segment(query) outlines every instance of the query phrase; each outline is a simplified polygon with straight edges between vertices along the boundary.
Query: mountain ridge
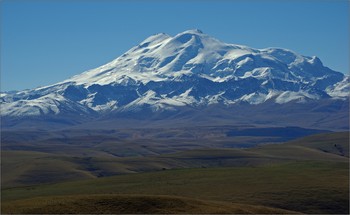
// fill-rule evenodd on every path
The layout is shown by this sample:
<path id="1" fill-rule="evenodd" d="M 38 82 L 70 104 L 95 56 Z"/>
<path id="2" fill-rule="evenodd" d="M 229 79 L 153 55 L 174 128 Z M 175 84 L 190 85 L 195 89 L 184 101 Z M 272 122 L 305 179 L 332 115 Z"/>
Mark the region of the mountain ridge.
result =
<path id="1" fill-rule="evenodd" d="M 163 33 L 152 35 L 114 60 L 95 69 L 89 70 L 53 85 L 28 90 L 9 93 L 1 93 L 0 97 L 1 107 L 1 117 L 25 117 L 49 115 L 71 114 L 82 115 L 136 112 L 149 108 L 152 112 L 163 111 L 173 111 L 182 107 L 205 107 L 215 104 L 223 104 L 228 107 L 236 104 L 245 103 L 256 105 L 271 102 L 278 104 L 286 104 L 291 102 L 304 103 L 317 100 L 347 100 L 350 92 L 349 77 L 325 67 L 319 58 L 302 56 L 290 50 L 279 48 L 254 49 L 246 46 L 225 43 L 207 35 L 197 29 L 182 32 L 172 37 Z"/>

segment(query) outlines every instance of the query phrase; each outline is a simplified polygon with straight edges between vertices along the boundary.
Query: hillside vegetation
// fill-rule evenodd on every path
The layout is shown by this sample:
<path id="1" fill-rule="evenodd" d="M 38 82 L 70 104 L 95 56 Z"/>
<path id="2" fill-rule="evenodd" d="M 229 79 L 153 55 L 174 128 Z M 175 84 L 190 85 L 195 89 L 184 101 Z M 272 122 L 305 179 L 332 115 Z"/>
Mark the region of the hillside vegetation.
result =
<path id="1" fill-rule="evenodd" d="M 237 204 L 214 201 L 205 201 L 181 197 L 169 196 L 135 195 L 110 195 L 82 195 L 68 196 L 40 197 L 31 199 L 21 200 L 14 202 L 4 204 L 3 211 L 8 213 L 41 214 L 51 214 L 55 213 L 64 214 L 92 214 L 131 214 L 184 214 L 182 213 L 199 214 L 207 213 L 214 214 L 225 214 L 229 213 L 246 214 L 294 213 L 296 212 L 281 209 L 243 204 Z"/>
<path id="2" fill-rule="evenodd" d="M 170 154 L 147 157 L 104 158 L 98 157 L 91 157 L 86 163 L 82 162 L 83 158 L 65 157 L 51 154 L 13 151 L 9 151 L 4 153 L 20 153 L 22 161 L 14 156 L 3 164 L 8 172 L 16 167 L 37 169 L 28 177 L 12 171 L 12 175 L 6 172 L 7 181 L 10 185 L 14 179 L 30 179 L 40 185 L 17 187 L 10 186 L 6 187 L 2 186 L 2 213 L 74 213 L 85 210 L 84 208 L 94 207 L 96 213 L 116 213 L 120 210 L 125 213 L 183 213 L 243 213 L 290 213 L 279 209 L 305 213 L 330 214 L 349 214 L 349 165 L 348 138 L 349 132 L 342 133 L 320 134 L 282 144 L 268 144 L 253 148 L 243 149 L 198 149 Z M 47 177 L 39 170 L 49 172 L 62 176 L 59 180 L 70 182 L 56 183 L 45 183 L 40 181 L 41 177 Z M 112 176 L 98 177 L 95 173 L 116 169 L 114 168 L 126 169 L 130 174 Z M 138 203 L 146 201 L 148 209 L 133 210 L 126 208 L 126 202 L 132 202 L 133 208 L 142 208 Z M 67 170 L 84 175 L 82 180 L 67 174 Z M 56 165 L 56 169 L 52 169 L 52 165 Z M 34 165 L 42 163 L 39 167 Z M 118 204 L 112 203 L 118 200 Z"/>
<path id="3" fill-rule="evenodd" d="M 101 151 L 102 145 L 108 150 L 118 151 L 129 150 L 130 152 L 138 153 L 143 150 L 149 150 L 149 147 L 136 147 L 132 148 L 132 142 L 129 143 L 130 147 L 126 148 L 117 143 L 115 145 L 102 143 L 97 145 L 97 148 L 93 147 L 89 147 L 85 148 L 83 143 L 77 144 L 67 144 L 63 145 L 53 144 L 46 144 L 44 149 L 40 149 L 40 151 L 25 150 L 6 150 L 2 149 L 2 187 L 6 188 L 27 185 L 32 185 L 46 183 L 52 183 L 73 180 L 95 178 L 124 174 L 154 171 L 161 171 L 166 169 L 193 168 L 257 166 L 294 161 L 305 161 L 309 160 L 347 162 L 349 155 L 349 148 L 348 144 L 349 136 L 349 132 L 341 132 L 339 133 L 332 133 L 315 135 L 282 144 L 270 144 L 262 145 L 252 148 L 210 148 L 203 143 L 204 148 L 197 148 L 191 149 L 187 142 L 169 143 L 170 149 L 173 145 L 178 148 L 182 148 L 183 151 L 167 154 L 157 154 L 146 156 L 139 155 L 126 157 L 114 156 L 108 153 Z M 150 147 L 157 148 L 158 144 L 154 143 Z M 56 147 L 60 149 L 55 153 Z M 164 145 L 159 147 L 164 149 Z M 65 149 L 66 154 L 62 153 Z"/>
<path id="4" fill-rule="evenodd" d="M 308 161 L 306 162 L 295 162 L 284 164 L 252 167 L 209 168 L 169 170 L 157 172 L 132 174 L 56 184 L 6 189 L 2 191 L 2 201 L 8 204 L 17 205 L 11 200 L 26 199 L 56 195 L 109 194 L 167 195 L 188 197 L 197 199 L 221 201 L 274 207 L 306 213 L 344 213 L 348 211 L 348 191 L 349 186 L 348 163 L 344 162 L 322 162 Z"/>

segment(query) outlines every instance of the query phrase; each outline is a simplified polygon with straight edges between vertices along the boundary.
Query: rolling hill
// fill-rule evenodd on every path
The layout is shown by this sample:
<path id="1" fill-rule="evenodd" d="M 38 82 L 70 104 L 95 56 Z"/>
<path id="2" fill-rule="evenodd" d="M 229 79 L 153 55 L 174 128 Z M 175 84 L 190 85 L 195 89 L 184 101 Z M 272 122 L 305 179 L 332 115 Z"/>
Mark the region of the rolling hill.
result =
<path id="1" fill-rule="evenodd" d="M 204 168 L 168 170 L 155 172 L 131 174 L 78 181 L 36 186 L 29 186 L 18 188 L 2 189 L 2 210 L 18 212 L 33 209 L 37 206 L 37 196 L 47 201 L 55 198 L 50 196 L 61 196 L 67 200 L 62 204 L 57 200 L 51 202 L 52 213 L 66 210 L 62 207 L 82 195 L 89 199 L 89 195 L 103 194 L 118 195 L 122 194 L 133 195 L 165 195 L 185 197 L 199 199 L 206 201 L 216 201 L 239 204 L 245 204 L 278 208 L 305 213 L 349 213 L 348 201 L 349 187 L 348 162 L 295 161 L 290 163 L 250 167 Z M 101 205 L 101 209 L 96 207 L 96 213 L 103 212 L 105 206 Z M 37 212 L 43 206 L 45 211 L 45 203 L 40 203 Z M 124 213 L 131 213 L 136 212 L 131 209 Z M 162 205 L 153 207 L 161 209 Z M 96 202 L 102 202 L 98 198 Z M 71 200 L 67 195 L 72 196 Z"/>
<path id="2" fill-rule="evenodd" d="M 200 146 L 195 144 L 200 140 L 195 139 L 186 143 L 177 139 L 172 143 L 168 141 L 166 147 L 155 143 L 147 147 L 130 147 L 131 141 L 123 146 L 115 143 L 102 143 L 92 147 L 88 147 L 80 141 L 78 146 L 71 146 L 73 143 L 55 144 L 43 143 L 45 147 L 2 149 L 2 187 L 11 187 L 23 185 L 30 185 L 44 183 L 50 183 L 70 180 L 102 177 L 122 174 L 155 171 L 160 171 L 165 169 L 184 168 L 213 167 L 248 166 L 259 166 L 284 162 L 313 160 L 320 161 L 327 161 L 346 162 L 349 156 L 348 140 L 350 135 L 347 131 L 339 133 L 332 133 L 320 134 L 295 140 L 282 144 L 265 144 L 250 148 L 212 148 L 214 143 L 207 144 L 199 142 Z M 158 148 L 158 153 L 141 155 L 144 151 L 149 150 L 153 151 Z M 255 138 L 246 137 L 235 141 L 251 141 Z M 177 150 L 166 153 L 171 148 L 171 144 Z M 225 143 L 231 141 L 231 138 L 221 140 Z M 114 155 L 108 151 L 120 151 Z"/>

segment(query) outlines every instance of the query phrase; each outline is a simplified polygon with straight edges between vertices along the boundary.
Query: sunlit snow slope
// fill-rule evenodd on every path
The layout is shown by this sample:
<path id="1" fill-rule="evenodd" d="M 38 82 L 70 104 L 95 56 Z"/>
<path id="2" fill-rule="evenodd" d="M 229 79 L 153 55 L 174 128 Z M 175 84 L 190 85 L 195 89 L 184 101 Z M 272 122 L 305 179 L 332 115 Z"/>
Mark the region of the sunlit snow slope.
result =
<path id="1" fill-rule="evenodd" d="M 15 93 L 1 93 L 1 116 L 27 116 L 52 114 L 57 115 L 63 111 L 84 114 L 93 112 L 102 114 L 111 112 L 136 111 L 147 107 L 153 111 L 172 110 L 182 106 L 206 106 L 218 103 L 228 105 L 244 102 L 254 105 L 269 102 L 280 104 L 291 102 L 306 102 L 310 100 L 331 99 L 346 99 L 349 95 L 349 78 L 340 72 L 336 72 L 324 66 L 319 58 L 303 56 L 286 49 L 278 48 L 255 49 L 240 45 L 227 44 L 205 34 L 199 30 L 189 30 L 178 34 L 173 37 L 163 33 L 151 36 L 113 61 L 95 69 L 90 70 L 59 83 L 53 85 Z"/>

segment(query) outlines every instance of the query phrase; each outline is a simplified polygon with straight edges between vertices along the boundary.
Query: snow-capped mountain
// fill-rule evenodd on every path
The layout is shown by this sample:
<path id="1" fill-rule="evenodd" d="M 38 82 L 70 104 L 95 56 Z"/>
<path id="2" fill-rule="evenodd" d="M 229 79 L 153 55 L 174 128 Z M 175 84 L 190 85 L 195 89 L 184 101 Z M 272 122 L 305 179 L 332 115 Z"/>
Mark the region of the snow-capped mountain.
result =
<path id="1" fill-rule="evenodd" d="M 347 99 L 349 95 L 349 77 L 325 67 L 319 58 L 303 56 L 286 49 L 277 48 L 255 49 L 245 46 L 225 43 L 207 35 L 199 30 L 190 30 L 178 34 L 173 37 L 163 33 L 151 36 L 113 61 L 95 69 L 90 70 L 56 84 L 29 90 L 11 93 L 1 93 L 0 97 L 1 105 L 1 116 L 16 117 L 50 115 L 58 115 L 64 113 L 71 113 L 81 115 L 95 113 L 102 115 L 115 112 L 138 111 L 147 108 L 153 111 L 174 110 L 182 106 L 201 107 L 216 104 L 222 104 L 228 106 L 244 102 L 254 105 L 270 102 L 280 104 L 292 102 L 306 102 L 312 100 L 331 99 Z"/>

